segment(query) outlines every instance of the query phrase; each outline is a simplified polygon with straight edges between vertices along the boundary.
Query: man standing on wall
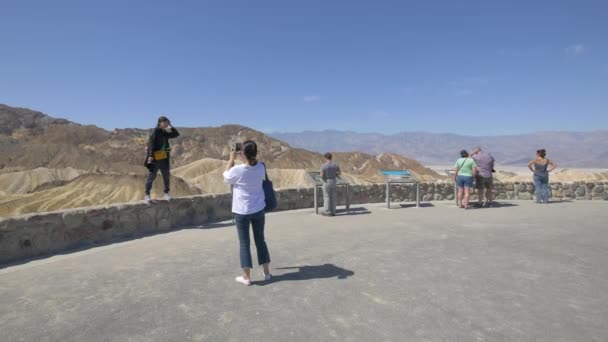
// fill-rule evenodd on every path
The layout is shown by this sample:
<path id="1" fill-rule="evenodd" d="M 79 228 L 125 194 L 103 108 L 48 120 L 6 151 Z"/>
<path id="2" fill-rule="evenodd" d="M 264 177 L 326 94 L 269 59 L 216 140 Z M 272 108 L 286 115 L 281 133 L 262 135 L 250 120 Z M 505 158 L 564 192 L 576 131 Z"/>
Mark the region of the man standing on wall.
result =
<path id="1" fill-rule="evenodd" d="M 336 212 L 337 200 L 337 194 L 336 179 L 341 173 L 341 171 L 338 164 L 334 163 L 332 160 L 333 156 L 330 152 L 324 154 L 326 161 L 321 167 L 320 173 L 323 180 L 323 188 L 324 206 L 325 212 L 321 215 L 328 216 L 335 216 Z"/>
<path id="2" fill-rule="evenodd" d="M 477 164 L 478 173 L 476 179 L 476 185 L 478 197 L 478 205 L 483 207 L 484 194 L 484 190 L 486 199 L 485 206 L 491 207 L 493 202 L 493 174 L 495 161 L 491 154 L 484 151 L 479 147 L 472 152 L 471 157 Z"/>

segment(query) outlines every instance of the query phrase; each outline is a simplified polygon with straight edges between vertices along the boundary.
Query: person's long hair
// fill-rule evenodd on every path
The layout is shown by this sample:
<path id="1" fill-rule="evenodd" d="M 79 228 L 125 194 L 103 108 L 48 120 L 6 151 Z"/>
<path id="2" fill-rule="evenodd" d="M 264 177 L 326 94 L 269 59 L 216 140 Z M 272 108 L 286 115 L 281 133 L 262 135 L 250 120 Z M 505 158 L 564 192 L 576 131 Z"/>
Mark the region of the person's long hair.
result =
<path id="1" fill-rule="evenodd" d="M 254 141 L 250 140 L 248 140 L 242 143 L 242 152 L 245 157 L 247 160 L 249 165 L 251 166 L 256 164 L 257 160 L 257 151 L 258 153 L 257 145 Z"/>
<path id="2" fill-rule="evenodd" d="M 168 118 L 164 116 L 160 116 L 157 121 L 156 129 L 157 128 L 159 128 L 161 123 L 164 122 L 168 122 L 169 120 Z"/>

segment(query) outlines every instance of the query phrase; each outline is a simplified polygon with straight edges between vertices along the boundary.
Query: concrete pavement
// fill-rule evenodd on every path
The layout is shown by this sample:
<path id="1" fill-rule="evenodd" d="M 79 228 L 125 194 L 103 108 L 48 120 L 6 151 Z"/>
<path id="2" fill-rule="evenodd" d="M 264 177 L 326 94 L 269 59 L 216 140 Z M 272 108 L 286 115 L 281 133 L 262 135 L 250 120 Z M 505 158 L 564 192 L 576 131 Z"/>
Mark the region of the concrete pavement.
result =
<path id="1" fill-rule="evenodd" d="M 230 223 L 183 230 L 52 257 L 0 269 L 0 341 L 396 341 L 608 341 L 608 203 L 587 201 L 539 205 L 519 200 L 498 208 L 463 211 L 444 201 L 421 208 L 385 209 L 382 204 L 362 205 L 350 215 L 331 218 L 315 216 L 310 209 L 267 215 L 267 237 L 275 280 L 246 287 L 233 281 L 239 273 L 237 235 Z M 261 279 L 257 268 L 253 278 Z"/>

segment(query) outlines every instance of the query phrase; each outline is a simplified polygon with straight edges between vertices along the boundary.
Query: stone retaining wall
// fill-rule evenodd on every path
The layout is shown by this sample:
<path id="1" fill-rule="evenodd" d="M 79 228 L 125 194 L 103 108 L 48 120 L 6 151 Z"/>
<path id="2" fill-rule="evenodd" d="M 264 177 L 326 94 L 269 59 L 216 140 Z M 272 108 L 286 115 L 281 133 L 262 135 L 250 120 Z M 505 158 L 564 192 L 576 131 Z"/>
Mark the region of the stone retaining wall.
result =
<path id="1" fill-rule="evenodd" d="M 608 200 L 608 182 L 584 183 L 586 182 L 576 182 L 572 183 L 550 183 L 550 197 L 554 200 Z M 494 187 L 494 192 L 498 200 L 531 200 L 535 198 L 535 188 L 533 182 L 525 182 L 503 183 L 495 182 Z M 425 201 L 442 200 L 454 200 L 454 185 L 451 183 L 422 183 L 420 186 L 421 200 Z M 415 186 L 410 184 L 406 185 L 392 185 L 391 190 L 391 201 L 415 201 Z M 377 196 L 384 197 L 384 186 L 382 186 L 379 195 L 374 190 L 371 195 L 376 200 L 370 202 L 380 202 Z M 477 199 L 476 191 L 473 191 L 471 199 Z"/>
<path id="2" fill-rule="evenodd" d="M 172 230 L 187 226 L 194 226 L 231 219 L 231 194 L 213 194 L 178 198 L 170 202 L 160 201 L 149 206 L 143 203 L 120 204 L 67 210 L 55 212 L 33 214 L 3 219 L 0 219 L 0 264 L 20 259 L 58 252 L 88 245 L 107 243 L 112 241 Z M 608 183 L 551 183 L 551 192 L 553 199 L 600 200 L 608 200 Z M 283 189 L 277 192 L 278 210 L 291 210 L 313 207 L 314 193 L 312 188 Z M 376 203 L 385 201 L 385 186 L 381 184 L 351 186 L 350 204 Z M 517 200 L 532 200 L 534 192 L 533 183 L 496 183 L 496 194 L 498 199 Z M 420 188 L 421 201 L 454 200 L 453 183 L 421 183 Z M 393 202 L 415 201 L 415 185 L 392 185 L 391 198 Z M 344 188 L 339 188 L 339 205 L 345 204 Z M 319 203 L 322 204 L 322 193 L 318 191 Z"/>

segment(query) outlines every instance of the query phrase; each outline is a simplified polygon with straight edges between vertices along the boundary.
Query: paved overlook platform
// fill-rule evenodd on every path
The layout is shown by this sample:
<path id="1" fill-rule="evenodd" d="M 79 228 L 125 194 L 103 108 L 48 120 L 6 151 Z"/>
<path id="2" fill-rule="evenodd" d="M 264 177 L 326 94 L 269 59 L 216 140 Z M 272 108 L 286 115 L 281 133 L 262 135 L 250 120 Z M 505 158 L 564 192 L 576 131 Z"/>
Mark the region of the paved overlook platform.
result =
<path id="1" fill-rule="evenodd" d="M 272 214 L 267 217 L 267 235 L 275 280 L 246 287 L 233 282 L 238 273 L 237 235 L 230 223 L 176 231 L 23 263 L 0 269 L 0 341 L 549 341 L 608 341 L 608 202 L 566 202 L 542 205 L 521 201 L 507 203 L 500 208 L 461 210 L 445 202 L 419 208 L 385 209 L 382 204 L 355 206 L 352 215 L 330 218 L 312 215 L 310 209 Z M 255 269 L 254 278 L 261 278 Z"/>

